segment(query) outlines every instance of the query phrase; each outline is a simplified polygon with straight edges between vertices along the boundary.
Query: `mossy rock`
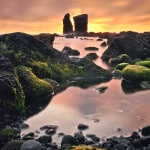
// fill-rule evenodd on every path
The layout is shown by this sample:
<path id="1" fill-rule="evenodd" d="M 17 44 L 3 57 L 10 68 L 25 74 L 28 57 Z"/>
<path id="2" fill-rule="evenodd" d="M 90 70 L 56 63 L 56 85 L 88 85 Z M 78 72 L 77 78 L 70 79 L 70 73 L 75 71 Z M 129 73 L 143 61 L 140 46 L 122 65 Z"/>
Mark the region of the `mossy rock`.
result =
<path id="1" fill-rule="evenodd" d="M 75 146 L 65 149 L 66 150 L 105 150 L 107 149 L 93 147 L 93 146 L 79 145 L 80 146 Z"/>
<path id="2" fill-rule="evenodd" d="M 123 63 L 129 63 L 129 64 L 133 63 L 132 58 L 131 60 L 131 56 L 130 58 L 127 54 L 122 54 L 118 55 L 118 56 L 114 58 L 110 58 L 108 63 L 110 64 L 108 65 L 115 66 L 118 64 Z"/>
<path id="3" fill-rule="evenodd" d="M 112 72 L 113 78 L 120 79 L 122 78 L 122 72 L 118 69 L 114 69 Z"/>
<path id="4" fill-rule="evenodd" d="M 12 139 L 14 135 L 14 129 L 8 126 L 9 127 L 1 128 L 0 131 L 0 142 L 2 145 L 7 141 Z"/>
<path id="5" fill-rule="evenodd" d="M 0 57 L 0 107 L 0 112 L 5 113 L 18 113 L 22 112 L 24 108 L 24 104 L 25 96 L 21 85 L 18 79 L 18 77 L 16 73 L 15 69 L 8 58 L 1 56 Z"/>
<path id="6" fill-rule="evenodd" d="M 22 83 L 23 89 L 27 99 L 40 99 L 45 97 L 45 98 L 49 96 L 53 93 L 53 89 L 52 85 L 44 80 L 43 80 L 39 78 L 33 73 L 31 68 L 26 67 L 22 66 L 18 67 L 17 66 L 17 71 L 19 78 L 21 85 Z"/>
<path id="7" fill-rule="evenodd" d="M 135 82 L 150 81 L 150 69 L 146 67 L 137 65 L 130 65 L 126 66 L 122 71 L 122 74 L 124 79 L 127 80 L 134 82 Z"/>
<path id="8" fill-rule="evenodd" d="M 150 60 L 148 61 L 149 60 L 145 61 L 140 61 L 134 64 L 137 65 L 144 66 L 150 68 Z"/>
<path id="9" fill-rule="evenodd" d="M 54 74 L 53 70 L 52 69 L 48 63 L 49 62 L 44 61 L 46 62 L 42 61 L 44 62 L 40 61 L 32 61 L 31 63 L 30 61 L 30 66 L 32 69 L 32 70 L 34 73 L 35 74 L 40 78 L 53 78 Z"/>
<path id="10" fill-rule="evenodd" d="M 117 69 L 121 71 L 128 65 L 130 64 L 128 63 L 121 63 L 117 65 L 116 68 Z"/>
<path id="11" fill-rule="evenodd" d="M 1 150 L 20 150 L 21 149 L 21 145 L 22 145 L 24 141 L 22 140 L 13 140 L 9 142 L 3 147 L 2 148 Z"/>

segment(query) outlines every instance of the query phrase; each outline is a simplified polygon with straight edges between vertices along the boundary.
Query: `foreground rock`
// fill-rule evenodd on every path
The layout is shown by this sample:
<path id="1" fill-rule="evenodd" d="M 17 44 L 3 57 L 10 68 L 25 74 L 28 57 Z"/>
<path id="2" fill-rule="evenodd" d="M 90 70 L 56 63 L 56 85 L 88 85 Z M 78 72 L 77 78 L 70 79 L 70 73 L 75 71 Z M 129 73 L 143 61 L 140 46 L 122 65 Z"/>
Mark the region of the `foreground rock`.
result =
<path id="1" fill-rule="evenodd" d="M 128 136 L 124 136 L 122 135 L 119 137 L 111 137 L 103 139 L 104 138 L 98 137 L 94 134 L 88 134 L 84 135 L 81 131 L 73 133 L 75 134 L 73 135 L 63 135 L 61 142 L 61 145 L 57 145 L 57 144 L 53 142 L 53 137 L 48 135 L 44 135 L 40 136 L 37 140 L 33 135 L 32 139 L 28 139 L 24 140 L 20 138 L 16 139 L 13 139 L 4 146 L 3 145 L 2 150 L 8 150 L 17 149 L 26 150 L 30 149 L 41 150 L 46 149 L 59 150 L 57 149 L 67 150 L 71 149 L 76 150 L 80 149 L 99 150 L 145 150 L 149 150 L 150 146 L 150 136 L 149 138 L 150 132 L 150 126 L 146 126 L 141 129 L 141 133 L 140 131 L 135 131 Z"/>
<path id="2" fill-rule="evenodd" d="M 11 62 L 7 57 L 0 55 L 0 107 L 1 105 L 0 110 L 1 116 L 3 116 L 2 113 L 5 114 L 5 113 L 12 114 L 18 113 L 22 112 L 24 108 L 25 98 L 25 97 L 22 86 L 19 81 L 18 77 L 16 73 L 16 70 Z"/>

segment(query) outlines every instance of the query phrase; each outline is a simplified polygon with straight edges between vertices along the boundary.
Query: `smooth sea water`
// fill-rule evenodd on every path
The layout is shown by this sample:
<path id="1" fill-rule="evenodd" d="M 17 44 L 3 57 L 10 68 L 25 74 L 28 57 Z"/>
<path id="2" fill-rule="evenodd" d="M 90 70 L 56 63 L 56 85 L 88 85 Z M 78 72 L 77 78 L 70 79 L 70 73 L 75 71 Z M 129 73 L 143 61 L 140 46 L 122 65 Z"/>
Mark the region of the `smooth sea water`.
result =
<path id="1" fill-rule="evenodd" d="M 83 88 L 73 86 L 69 87 L 64 91 L 54 96 L 50 101 L 46 108 L 24 121 L 31 126 L 27 129 L 22 130 L 22 134 L 30 133 L 28 132 L 32 131 L 33 132 L 38 130 L 41 133 L 36 135 L 38 136 L 44 133 L 38 129 L 44 125 L 58 125 L 58 130 L 54 137 L 54 141 L 58 142 L 61 138 L 57 134 L 61 132 L 72 135 L 78 131 L 77 127 L 80 122 L 89 126 L 89 128 L 82 133 L 86 134 L 88 133 L 95 134 L 100 137 L 108 137 L 122 135 L 129 135 L 132 131 L 137 130 L 143 126 L 150 124 L 150 90 L 142 91 L 137 92 L 128 94 L 124 93 L 121 86 L 121 79 L 112 79 L 111 81 L 104 83 L 92 86 L 86 89 L 81 89 Z M 100 57 L 107 47 L 100 47 L 101 41 L 96 41 L 97 37 L 88 37 L 88 39 L 81 38 L 74 38 L 56 37 L 53 47 L 61 51 L 64 46 L 68 46 L 72 48 L 80 51 L 80 57 L 84 57 L 88 53 L 92 52 L 96 52 Z M 108 66 L 99 58 L 94 62 L 103 68 L 108 69 Z M 109 88 L 103 93 L 98 93 L 95 88 L 106 86 Z M 88 46 L 94 46 L 100 49 L 97 51 L 88 51 L 83 49 Z"/>

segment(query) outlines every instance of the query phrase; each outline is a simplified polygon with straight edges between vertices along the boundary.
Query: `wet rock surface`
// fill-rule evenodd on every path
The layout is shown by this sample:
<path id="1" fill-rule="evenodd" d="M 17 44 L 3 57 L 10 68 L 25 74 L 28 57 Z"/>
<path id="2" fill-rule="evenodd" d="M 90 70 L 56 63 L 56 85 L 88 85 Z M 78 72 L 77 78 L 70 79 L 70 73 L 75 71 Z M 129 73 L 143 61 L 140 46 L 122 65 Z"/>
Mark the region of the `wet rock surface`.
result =
<path id="1" fill-rule="evenodd" d="M 136 149 L 143 150 L 148 150 L 150 145 L 150 136 L 149 131 L 150 127 L 148 126 L 143 127 L 142 129 L 138 131 L 134 131 L 130 136 L 124 136 L 107 138 L 103 139 L 104 138 L 99 137 L 95 134 L 84 134 L 84 132 L 85 128 L 87 133 L 89 126 L 81 123 L 77 126 L 78 131 L 76 132 L 72 135 L 68 135 L 64 133 L 57 134 L 56 132 L 52 134 L 48 134 L 45 132 L 44 135 L 39 134 L 39 132 L 35 131 L 34 132 L 30 132 L 23 136 L 20 135 L 20 121 L 16 122 L 15 120 L 16 124 L 12 123 L 13 127 L 7 127 L 7 131 L 9 131 L 9 135 L 8 132 L 4 137 L 4 133 L 2 134 L 2 130 L 0 130 L 0 140 L 2 139 L 2 135 L 3 135 L 3 142 L 2 144 L 2 140 L 0 144 L 3 146 L 2 150 L 12 150 L 9 148 L 16 148 L 25 150 L 30 148 L 42 150 L 48 150 L 46 149 L 56 150 L 60 150 L 60 149 L 64 150 L 73 146 L 84 145 L 89 145 L 96 148 L 103 148 L 109 150 L 138 150 Z M 58 129 L 58 125 L 44 125 L 38 130 L 40 131 L 46 131 L 52 129 Z M 60 138 L 61 136 L 61 141 L 59 145 L 59 143 L 55 143 L 54 139 L 54 135 L 59 137 Z M 11 138 L 11 142 L 9 142 L 10 140 Z M 23 121 L 22 124 L 24 124 Z"/>
<path id="2" fill-rule="evenodd" d="M 150 57 L 150 49 L 149 38 L 149 34 L 145 35 L 144 33 L 142 34 L 134 32 L 128 31 L 130 32 L 122 32 L 115 36 L 114 36 L 112 41 L 110 45 L 107 50 L 103 53 L 102 58 L 104 61 L 108 61 L 110 58 L 114 58 L 121 54 L 126 54 L 132 58 L 132 59 L 139 58 L 143 59 L 149 57 Z"/>

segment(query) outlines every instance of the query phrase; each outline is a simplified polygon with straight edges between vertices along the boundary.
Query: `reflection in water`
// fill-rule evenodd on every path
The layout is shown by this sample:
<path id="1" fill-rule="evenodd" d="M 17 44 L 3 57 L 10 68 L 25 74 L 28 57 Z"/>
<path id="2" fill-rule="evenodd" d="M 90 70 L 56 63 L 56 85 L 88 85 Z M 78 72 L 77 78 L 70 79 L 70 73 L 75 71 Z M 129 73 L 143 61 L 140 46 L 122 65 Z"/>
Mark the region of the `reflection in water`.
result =
<path id="1" fill-rule="evenodd" d="M 121 84 L 121 80 L 117 79 L 112 79 L 111 81 L 93 86 L 86 89 L 82 89 L 78 87 L 73 86 L 68 88 L 64 91 L 54 96 L 51 101 L 43 111 L 36 115 L 32 117 L 27 119 L 25 122 L 30 125 L 30 128 L 22 131 L 23 134 L 32 131 L 38 130 L 42 126 L 48 124 L 59 125 L 58 132 L 63 132 L 67 134 L 72 134 L 77 131 L 77 124 L 82 123 L 89 125 L 89 129 L 83 132 L 86 133 L 91 133 L 95 134 L 100 137 L 105 136 L 112 136 L 122 134 L 127 134 L 132 131 L 136 129 L 145 125 L 150 124 L 150 119 L 149 115 L 150 111 L 149 112 L 150 103 L 149 99 L 150 93 L 149 91 L 143 91 L 131 94 L 126 94 L 122 91 Z M 83 48 L 87 46 L 100 46 L 99 42 L 95 40 L 82 40 L 79 42 L 80 39 L 69 39 L 59 38 L 55 41 L 62 44 L 56 44 L 58 49 L 62 49 L 64 45 L 66 45 L 76 49 L 80 50 L 83 56 L 86 52 Z M 107 88 L 104 93 L 98 93 L 95 89 L 103 86 Z M 98 59 L 96 63 L 105 68 L 108 66 L 102 64 L 101 59 Z M 117 128 L 121 128 L 122 130 L 121 132 L 117 132 Z M 98 53 L 102 53 L 103 49 L 100 49 Z"/>
<path id="2" fill-rule="evenodd" d="M 134 83 L 126 80 L 122 80 L 121 86 L 123 91 L 127 94 L 129 94 L 140 91 L 149 90 L 150 88 L 150 83 L 147 81 L 146 81 L 139 83 Z"/>

